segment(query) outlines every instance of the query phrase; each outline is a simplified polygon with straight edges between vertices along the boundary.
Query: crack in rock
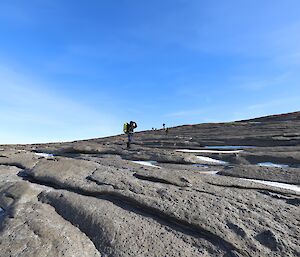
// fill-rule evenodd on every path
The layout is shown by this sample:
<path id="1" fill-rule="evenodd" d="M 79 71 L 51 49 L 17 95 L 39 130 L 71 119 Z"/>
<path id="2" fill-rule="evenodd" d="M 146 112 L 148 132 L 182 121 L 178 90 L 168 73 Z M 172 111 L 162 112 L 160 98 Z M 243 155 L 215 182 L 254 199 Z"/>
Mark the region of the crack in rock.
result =
<path id="1" fill-rule="evenodd" d="M 227 252 L 228 256 L 233 257 L 240 256 L 236 253 L 240 253 L 243 256 L 251 256 L 243 250 L 236 248 L 232 243 L 227 241 L 219 236 L 203 228 L 197 224 L 192 224 L 185 220 L 170 216 L 166 214 L 160 210 L 143 204 L 136 200 L 129 197 L 123 195 L 117 192 L 107 192 L 93 193 L 82 189 L 69 187 L 59 186 L 52 183 L 44 182 L 37 180 L 32 177 L 27 178 L 31 183 L 35 183 L 43 185 L 57 189 L 61 189 L 65 190 L 85 196 L 92 197 L 100 199 L 108 200 L 122 208 L 136 212 L 140 213 L 145 216 L 145 215 L 149 215 L 156 220 L 164 223 L 171 228 L 178 230 L 195 237 L 200 237 L 205 239 L 211 242 L 215 245 L 218 245 Z M 58 214 L 60 209 L 57 209 Z M 76 224 L 79 226 L 81 224 Z"/>

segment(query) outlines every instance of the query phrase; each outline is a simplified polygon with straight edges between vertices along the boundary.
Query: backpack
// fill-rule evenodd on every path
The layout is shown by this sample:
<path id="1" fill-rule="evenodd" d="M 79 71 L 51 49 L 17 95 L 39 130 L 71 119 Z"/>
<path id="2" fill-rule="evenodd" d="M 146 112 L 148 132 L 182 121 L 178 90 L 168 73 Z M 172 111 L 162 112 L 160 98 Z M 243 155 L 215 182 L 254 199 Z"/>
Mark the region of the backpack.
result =
<path id="1" fill-rule="evenodd" d="M 126 121 L 123 126 L 123 131 L 124 133 L 128 133 L 129 125 Z"/>

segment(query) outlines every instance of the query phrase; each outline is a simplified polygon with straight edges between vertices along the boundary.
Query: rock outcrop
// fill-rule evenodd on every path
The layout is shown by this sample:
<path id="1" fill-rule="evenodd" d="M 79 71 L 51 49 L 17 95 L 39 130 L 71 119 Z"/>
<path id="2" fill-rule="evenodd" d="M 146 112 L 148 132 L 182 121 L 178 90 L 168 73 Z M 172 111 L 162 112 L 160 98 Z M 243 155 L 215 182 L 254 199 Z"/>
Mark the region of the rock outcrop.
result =
<path id="1" fill-rule="evenodd" d="M 285 120 L 267 119 L 259 122 L 247 121 L 234 123 L 208 124 L 171 128 L 166 136 L 164 131 L 141 132 L 135 135 L 135 142 L 130 150 L 125 149 L 124 136 L 56 144 L 3 146 L 0 155 L 0 244 L 1 256 L 233 256 L 300 256 L 300 222 L 299 215 L 300 201 L 298 157 L 299 145 L 297 136 L 291 136 L 300 126 L 298 119 L 289 119 L 285 115 Z M 255 180 L 264 180 L 294 184 L 294 186 L 283 188 L 275 184 L 265 184 Z M 256 164 L 269 162 L 284 166 L 268 167 Z M 232 147 L 235 151 L 221 148 L 229 143 L 230 146 L 238 144 L 242 147 Z M 188 152 L 177 152 L 178 148 L 195 149 Z M 214 142 L 215 148 L 206 148 Z M 136 163 L 132 161 L 145 161 Z"/>

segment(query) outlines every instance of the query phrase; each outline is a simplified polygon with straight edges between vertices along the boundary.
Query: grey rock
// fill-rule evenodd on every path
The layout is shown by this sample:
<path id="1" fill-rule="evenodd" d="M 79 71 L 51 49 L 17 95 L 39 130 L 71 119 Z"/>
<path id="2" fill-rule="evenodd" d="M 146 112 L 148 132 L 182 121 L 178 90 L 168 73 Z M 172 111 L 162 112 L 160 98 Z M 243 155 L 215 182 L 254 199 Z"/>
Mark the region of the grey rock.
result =
<path id="1" fill-rule="evenodd" d="M 246 178 L 269 180 L 288 183 L 299 184 L 300 147 L 299 132 L 300 127 L 299 112 L 254 120 L 236 122 L 192 125 L 170 128 L 167 136 L 163 130 L 139 132 L 134 134 L 134 142 L 130 150 L 126 149 L 126 137 L 122 135 L 107 138 L 61 143 L 26 145 L 1 146 L 0 157 L 0 244 L 1 256 L 178 256 L 300 256 L 299 238 L 300 234 L 299 210 L 300 206 L 300 193 L 296 191 L 273 187 L 241 179 Z M 206 150 L 205 146 L 217 146 L 220 145 L 235 145 L 256 146 L 237 153 L 185 153 L 174 151 L 178 148 L 189 148 Z M 219 165 L 207 163 L 201 166 L 197 155 L 225 161 L 230 165 Z M 285 169 L 255 166 L 257 162 L 275 162 L 290 165 Z M 132 161 L 156 161 L 159 168 L 133 163 Z M 34 152 L 53 153 L 53 158 L 38 157 Z"/>

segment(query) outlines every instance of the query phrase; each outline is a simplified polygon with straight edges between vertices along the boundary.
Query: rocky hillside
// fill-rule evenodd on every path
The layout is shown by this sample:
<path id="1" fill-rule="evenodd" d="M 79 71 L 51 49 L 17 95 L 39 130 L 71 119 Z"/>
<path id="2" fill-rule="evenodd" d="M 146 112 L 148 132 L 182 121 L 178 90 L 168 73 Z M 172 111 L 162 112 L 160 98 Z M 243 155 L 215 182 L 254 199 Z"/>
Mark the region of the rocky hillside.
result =
<path id="1" fill-rule="evenodd" d="M 26 145 L 0 145 L 0 242 L 1 256 L 181 256 L 300 256 L 299 240 L 300 236 L 300 127 L 299 112 L 230 123 L 216 123 L 182 126 L 170 128 L 168 133 L 162 130 L 138 132 L 134 136 L 134 143 L 131 149 L 126 149 L 126 135 L 65 143 Z"/>

